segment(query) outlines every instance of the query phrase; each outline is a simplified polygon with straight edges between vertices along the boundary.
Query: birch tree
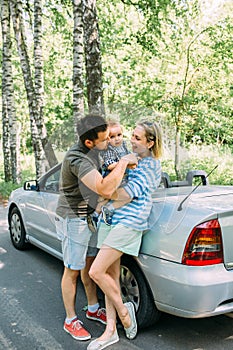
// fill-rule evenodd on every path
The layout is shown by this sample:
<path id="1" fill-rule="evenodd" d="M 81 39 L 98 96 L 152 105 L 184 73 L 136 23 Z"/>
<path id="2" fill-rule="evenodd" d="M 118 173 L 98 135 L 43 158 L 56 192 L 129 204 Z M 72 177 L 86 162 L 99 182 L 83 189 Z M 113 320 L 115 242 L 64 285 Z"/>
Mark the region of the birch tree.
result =
<path id="1" fill-rule="evenodd" d="M 44 116 L 43 112 L 44 104 L 44 85 L 43 64 L 42 41 L 42 0 L 34 0 L 34 57 L 35 79 L 35 96 L 37 113 L 35 115 L 36 119 L 36 123 L 38 130 L 39 135 L 42 142 L 43 149 L 45 153 L 46 158 L 50 166 L 51 167 L 57 164 L 57 160 L 51 144 L 49 140 L 47 135 L 47 131 L 44 122 Z"/>
<path id="2" fill-rule="evenodd" d="M 35 157 L 36 173 L 37 177 L 40 177 L 47 169 L 47 161 L 51 167 L 57 163 L 56 158 L 47 137 L 46 130 L 43 119 L 43 94 L 42 96 L 43 88 L 42 58 L 41 39 L 41 23 L 42 5 L 40 0 L 34 2 L 35 8 L 34 26 L 35 48 L 34 52 L 35 78 L 35 86 L 33 81 L 29 56 L 25 31 L 25 27 L 23 18 L 22 1 L 11 0 L 11 13 L 13 24 L 21 65 L 27 97 L 29 109 L 32 143 Z"/>
<path id="3" fill-rule="evenodd" d="M 28 51 L 24 24 L 22 12 L 22 2 L 20 1 L 11 0 L 11 13 L 17 46 L 18 51 L 20 59 L 21 65 L 27 97 L 29 109 L 30 122 L 32 142 L 34 152 L 36 169 L 36 173 L 37 177 L 43 174 L 45 170 L 45 156 L 40 138 L 36 124 L 37 117 L 36 114 L 38 111 L 36 107 L 36 102 L 32 77 L 30 66 L 30 61 Z"/>
<path id="4" fill-rule="evenodd" d="M 93 114 L 98 113 L 104 115 L 104 107 L 102 83 L 102 74 L 101 55 L 97 13 L 95 0 L 73 0 L 74 31 L 73 32 L 73 99 L 74 127 L 76 136 L 76 125 L 78 120 L 84 116 L 84 56 L 85 58 L 86 76 L 87 96 L 88 112 Z"/>
<path id="5" fill-rule="evenodd" d="M 73 0 L 73 15 L 74 19 L 73 40 L 73 108 L 74 130 L 74 134 L 77 141 L 77 131 L 76 129 L 77 121 L 84 116 L 84 94 L 83 90 L 84 84 L 84 74 L 83 70 L 84 60 L 83 35 L 83 11 L 82 0 Z"/>
<path id="6" fill-rule="evenodd" d="M 13 80 L 12 72 L 11 47 L 12 47 L 10 25 L 10 13 L 9 2 L 5 0 L 2 0 L 1 5 L 1 13 L 2 35 L 3 48 L 2 49 L 2 114 L 3 136 L 4 171 L 5 175 L 5 181 L 9 181 L 11 180 L 15 183 L 19 183 L 20 179 L 20 153 L 19 140 L 18 124 L 16 118 L 14 95 Z"/>
<path id="7" fill-rule="evenodd" d="M 105 113 L 103 95 L 102 72 L 102 64 L 101 57 L 100 40 L 98 24 L 98 20 L 96 6 L 96 0 L 83 0 L 83 12 L 84 34 L 85 61 L 86 67 L 86 75 L 87 93 L 88 107 L 90 113 L 99 113 L 103 116 Z"/>

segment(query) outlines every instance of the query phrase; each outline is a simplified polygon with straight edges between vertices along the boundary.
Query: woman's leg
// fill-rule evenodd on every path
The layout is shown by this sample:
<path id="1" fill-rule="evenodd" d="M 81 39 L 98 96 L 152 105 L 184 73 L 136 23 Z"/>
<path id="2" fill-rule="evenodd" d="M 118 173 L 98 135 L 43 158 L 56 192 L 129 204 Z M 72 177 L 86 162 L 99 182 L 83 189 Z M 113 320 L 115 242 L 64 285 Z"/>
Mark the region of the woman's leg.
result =
<path id="1" fill-rule="evenodd" d="M 110 310 L 108 310 L 106 305 L 107 315 L 107 324 L 109 323 L 108 318 L 115 320 L 117 318 L 113 314 L 113 307 L 117 312 L 125 329 L 131 326 L 131 320 L 128 311 L 125 305 L 123 304 L 121 294 L 119 282 L 120 264 L 120 257 L 122 256 L 122 252 L 110 247 L 106 246 L 102 246 L 95 259 L 90 269 L 89 273 L 91 278 L 97 283 L 104 293 L 107 299 L 107 303 Z"/>
<path id="2" fill-rule="evenodd" d="M 107 320 L 107 324 L 104 333 L 97 339 L 101 341 L 106 340 L 112 337 L 116 329 L 116 310 L 111 300 L 105 294 L 105 301 Z M 118 259 L 115 263 L 114 262 L 108 270 L 108 272 L 115 280 L 116 282 L 120 287 L 119 282 L 120 260 L 120 259 Z"/>

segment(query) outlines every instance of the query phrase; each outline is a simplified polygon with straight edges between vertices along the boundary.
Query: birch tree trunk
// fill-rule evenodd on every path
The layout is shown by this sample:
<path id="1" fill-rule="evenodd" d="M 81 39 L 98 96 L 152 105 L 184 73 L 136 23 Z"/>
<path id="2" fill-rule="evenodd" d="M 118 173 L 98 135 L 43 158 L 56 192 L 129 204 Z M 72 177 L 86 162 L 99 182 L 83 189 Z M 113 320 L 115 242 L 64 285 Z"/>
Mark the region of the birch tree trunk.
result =
<path id="1" fill-rule="evenodd" d="M 2 108 L 3 140 L 4 168 L 5 177 L 5 181 L 9 181 L 11 180 L 15 183 L 20 183 L 20 147 L 18 147 L 19 140 L 18 139 L 16 114 L 15 107 L 13 83 L 12 71 L 11 52 L 11 47 L 10 18 L 10 14 L 9 1 L 2 0 L 1 5 L 1 17 L 3 46 L 2 55 Z"/>
<path id="2" fill-rule="evenodd" d="M 12 180 L 11 162 L 10 147 L 10 140 L 9 123 L 9 119 L 7 113 L 7 103 L 6 99 L 5 86 L 4 77 L 2 77 L 2 130 L 3 134 L 2 141 L 3 149 L 4 167 L 4 171 L 5 181 L 8 182 Z"/>
<path id="3" fill-rule="evenodd" d="M 11 7 L 11 13 L 18 51 L 20 59 L 21 65 L 27 97 L 29 109 L 30 122 L 32 142 L 35 157 L 36 175 L 38 178 L 45 172 L 45 155 L 40 137 L 38 131 L 36 123 L 37 118 L 36 113 L 38 113 L 36 103 L 36 99 L 34 93 L 34 89 L 30 66 L 30 63 L 28 53 L 24 24 L 22 13 L 22 1 L 12 0 L 10 1 Z"/>
<path id="4" fill-rule="evenodd" d="M 74 135 L 77 142 L 77 121 L 84 116 L 84 97 L 83 93 L 84 81 L 84 74 L 83 70 L 84 60 L 83 37 L 83 13 L 82 0 L 73 0 L 73 14 L 74 18 L 73 41 L 73 107 L 74 129 Z"/>
<path id="5" fill-rule="evenodd" d="M 47 169 L 47 160 L 50 166 L 57 164 L 57 160 L 51 145 L 48 140 L 46 130 L 43 119 L 43 74 L 42 59 L 41 36 L 41 25 L 42 5 L 40 0 L 35 1 L 35 11 L 34 24 L 35 48 L 34 52 L 35 58 L 35 88 L 34 86 L 31 71 L 30 61 L 29 59 L 22 13 L 22 1 L 11 0 L 11 11 L 13 23 L 21 64 L 27 96 L 29 108 L 32 141 L 35 157 L 36 171 L 37 177 L 41 176 Z"/>
<path id="6" fill-rule="evenodd" d="M 42 0 L 34 0 L 34 53 L 35 83 L 35 96 L 37 111 L 35 115 L 36 119 L 36 123 L 38 130 L 39 135 L 41 139 L 46 158 L 50 166 L 51 167 L 57 164 L 57 160 L 51 144 L 48 139 L 47 135 L 47 131 L 44 122 L 43 110 L 44 106 L 44 83 L 43 64 L 42 41 Z"/>
<path id="7" fill-rule="evenodd" d="M 96 6 L 96 0 L 83 0 L 83 12 L 84 34 L 85 61 L 86 65 L 86 73 L 87 93 L 88 101 L 89 113 L 97 113 L 103 115 L 105 114 L 104 102 L 103 97 L 102 72 L 102 66 L 100 45 L 100 41 L 98 25 L 98 20 Z"/>

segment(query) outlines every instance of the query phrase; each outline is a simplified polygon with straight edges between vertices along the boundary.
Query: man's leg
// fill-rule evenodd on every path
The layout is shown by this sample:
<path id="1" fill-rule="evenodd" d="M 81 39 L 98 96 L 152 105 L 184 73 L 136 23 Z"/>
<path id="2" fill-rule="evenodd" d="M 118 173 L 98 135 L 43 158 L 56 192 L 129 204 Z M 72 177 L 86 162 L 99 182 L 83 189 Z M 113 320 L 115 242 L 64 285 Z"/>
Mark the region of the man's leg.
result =
<path id="1" fill-rule="evenodd" d="M 61 283 L 62 294 L 64 305 L 66 312 L 66 318 L 64 324 L 64 330 L 77 340 L 87 340 L 91 338 L 90 333 L 82 326 L 82 322 L 78 319 L 75 306 L 76 306 L 77 281 L 79 274 L 79 272 L 86 263 L 86 254 L 88 241 L 90 234 L 87 225 L 83 225 L 81 220 L 69 218 L 67 220 L 64 238 L 62 242 L 63 258 L 65 267 Z M 75 268 L 67 268 L 71 266 Z"/>
<path id="2" fill-rule="evenodd" d="M 90 333 L 82 326 L 82 322 L 78 320 L 75 309 L 76 294 L 77 284 L 77 280 L 79 273 L 79 271 L 69 269 L 65 267 L 64 272 L 61 283 L 62 293 L 64 305 L 66 312 L 66 318 L 64 324 L 64 330 L 71 335 L 74 339 L 84 341 L 82 340 L 87 340 L 91 338 Z"/>
<path id="3" fill-rule="evenodd" d="M 77 283 L 77 279 L 79 275 L 79 271 L 69 269 L 69 268 L 65 267 L 62 279 L 61 285 L 63 301 L 66 312 L 67 319 L 68 318 L 72 318 L 76 316 L 75 305 L 76 297 Z"/>
<path id="4" fill-rule="evenodd" d="M 85 290 L 88 303 L 88 305 L 93 305 L 97 303 L 98 303 L 97 292 L 97 290 L 95 282 L 90 278 L 89 273 L 90 268 L 95 258 L 96 257 L 87 257 L 86 260 L 86 264 L 85 268 L 81 271 L 81 279 L 83 283 Z"/>
<path id="5" fill-rule="evenodd" d="M 94 256 L 88 256 L 86 259 L 86 264 L 85 268 L 81 271 L 81 277 L 85 290 L 88 303 L 88 310 L 86 313 L 86 317 L 89 319 L 101 322 L 101 323 L 106 324 L 106 313 L 104 308 L 101 308 L 98 300 L 96 283 L 90 278 L 89 273 L 90 268 L 95 258 Z"/>

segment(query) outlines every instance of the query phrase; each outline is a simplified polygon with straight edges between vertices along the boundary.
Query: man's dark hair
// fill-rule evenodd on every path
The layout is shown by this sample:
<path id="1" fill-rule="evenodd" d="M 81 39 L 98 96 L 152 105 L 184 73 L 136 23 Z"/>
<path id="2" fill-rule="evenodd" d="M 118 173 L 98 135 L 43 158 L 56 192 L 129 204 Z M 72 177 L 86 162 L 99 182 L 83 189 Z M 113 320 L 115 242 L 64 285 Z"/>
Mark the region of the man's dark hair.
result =
<path id="1" fill-rule="evenodd" d="M 82 142 L 84 145 L 85 140 L 89 139 L 87 140 L 93 141 L 97 139 L 98 139 L 98 133 L 100 132 L 104 132 L 108 129 L 108 125 L 106 121 L 103 117 L 99 115 L 89 114 L 79 120 L 77 124 L 77 131 L 79 138 Z"/>

